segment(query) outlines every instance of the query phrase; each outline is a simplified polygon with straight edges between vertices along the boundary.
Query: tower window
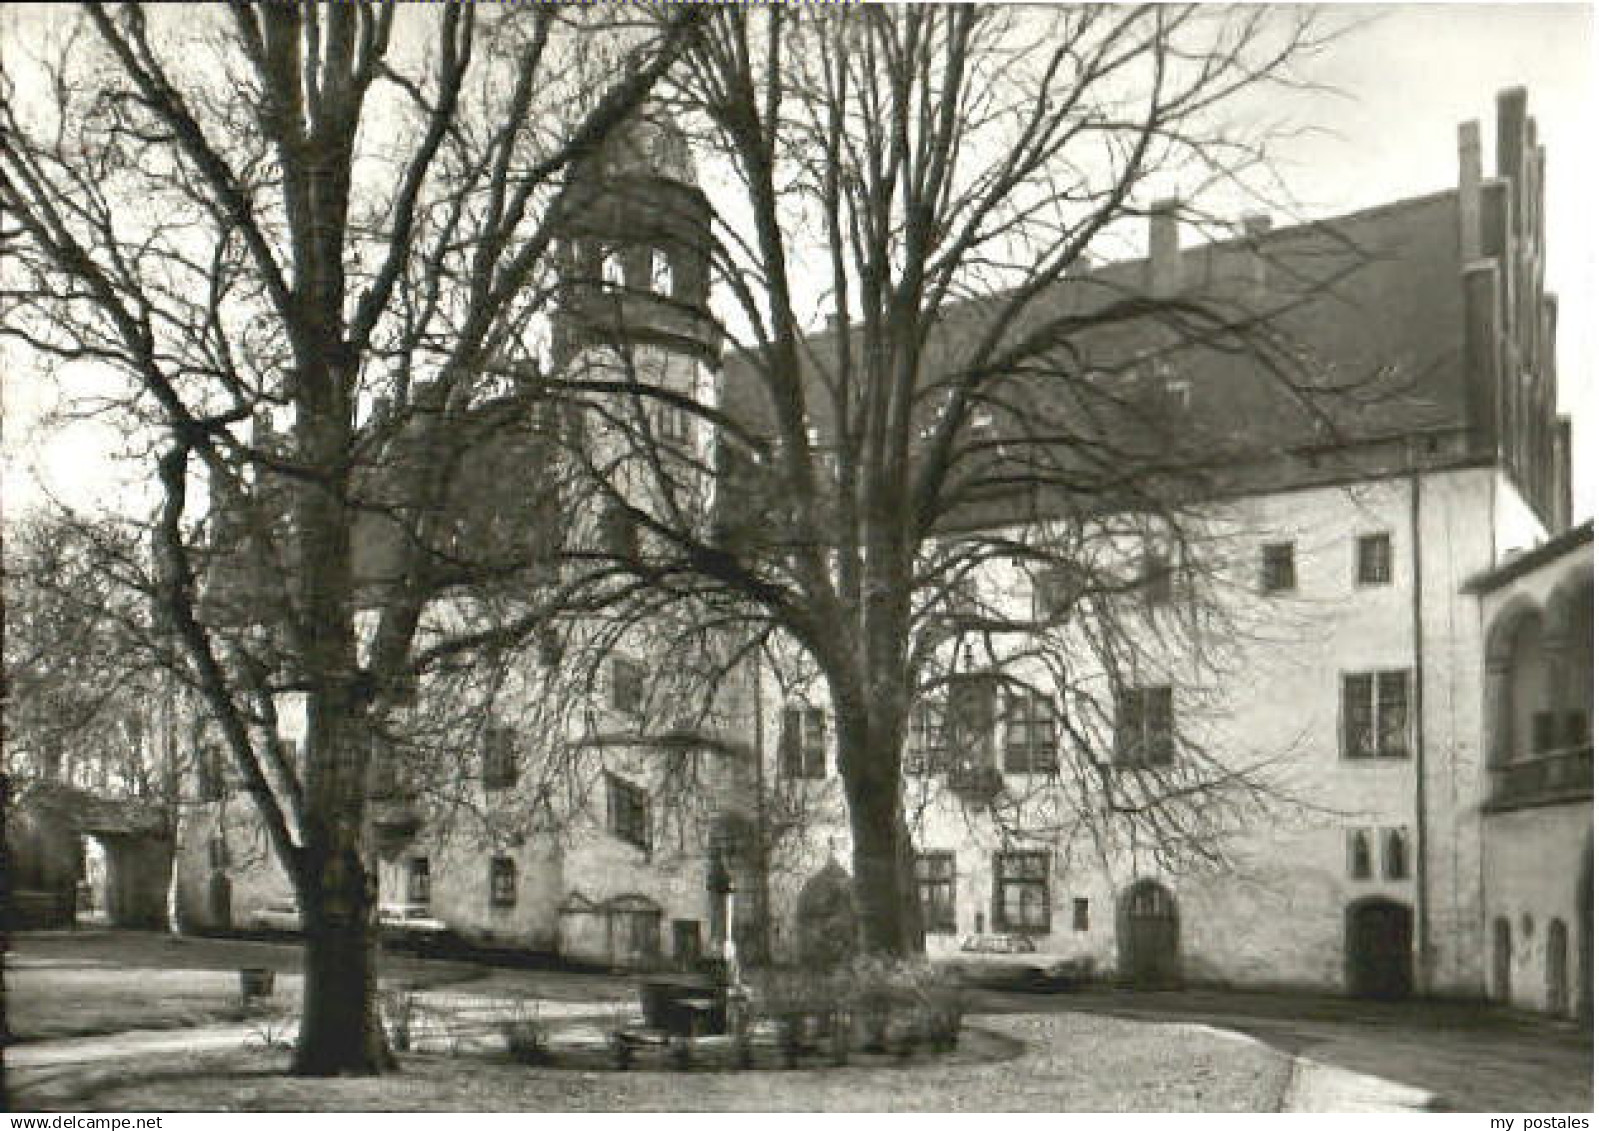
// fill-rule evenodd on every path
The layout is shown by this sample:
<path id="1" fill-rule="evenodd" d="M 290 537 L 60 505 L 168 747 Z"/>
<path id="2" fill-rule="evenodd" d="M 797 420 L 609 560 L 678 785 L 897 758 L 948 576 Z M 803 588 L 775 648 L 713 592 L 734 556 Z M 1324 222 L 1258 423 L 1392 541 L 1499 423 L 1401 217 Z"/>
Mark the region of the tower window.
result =
<path id="1" fill-rule="evenodd" d="M 675 295 L 675 276 L 672 264 L 666 252 L 657 249 L 651 252 L 650 261 L 650 276 L 649 283 L 651 292 L 658 296 L 669 298 Z"/>

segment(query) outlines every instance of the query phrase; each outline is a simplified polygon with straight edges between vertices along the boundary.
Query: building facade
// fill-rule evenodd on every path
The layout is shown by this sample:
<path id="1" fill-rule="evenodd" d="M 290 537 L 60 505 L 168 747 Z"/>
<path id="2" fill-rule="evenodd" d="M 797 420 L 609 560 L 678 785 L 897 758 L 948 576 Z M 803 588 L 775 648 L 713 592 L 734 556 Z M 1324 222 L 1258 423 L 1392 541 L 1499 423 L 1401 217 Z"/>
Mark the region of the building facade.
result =
<path id="1" fill-rule="evenodd" d="M 1517 903 L 1531 857 L 1512 826 L 1541 819 L 1507 783 L 1531 780 L 1501 753 L 1506 686 L 1504 614 L 1536 577 L 1483 581 L 1513 553 L 1537 555 L 1570 524 L 1569 428 L 1555 413 L 1555 301 L 1543 291 L 1542 155 L 1521 90 L 1500 95 L 1492 176 L 1484 176 L 1481 130 L 1462 126 L 1456 188 L 1318 224 L 1271 230 L 1255 221 L 1242 240 L 1182 249 L 1173 212 L 1155 210 L 1148 260 L 1105 268 L 1123 284 L 1166 294 L 1224 283 L 1270 297 L 1294 262 L 1314 261 L 1331 242 L 1368 253 L 1364 267 L 1282 315 L 1335 371 L 1373 374 L 1386 395 L 1345 412 L 1331 432 L 1295 417 L 1238 361 L 1203 357 L 1153 374 L 1183 426 L 1234 454 L 1196 514 L 1215 553 L 1204 576 L 1135 595 L 1142 670 L 1113 682 L 1063 630 L 1054 663 L 1032 653 L 948 657 L 952 677 L 913 711 L 905 785 L 929 953 L 949 954 L 970 934 L 1027 934 L 1042 952 L 1092 961 L 1100 976 L 1132 983 L 1286 986 L 1375 995 L 1493 996 L 1563 1013 L 1590 999 L 1588 927 L 1575 906 Z M 801 658 L 776 651 L 723 672 L 710 710 L 688 720 L 672 710 L 670 632 L 609 640 L 560 721 L 515 714 L 482 724 L 465 745 L 484 770 L 452 795 L 449 820 L 416 782 L 376 794 L 383 903 L 425 904 L 469 940 L 619 966 L 692 963 L 721 932 L 711 860 L 732 866 L 746 944 L 789 960 L 807 945 L 807 907 L 835 903 L 850 843 L 824 689 Z M 606 165 L 566 248 L 573 280 L 554 347 L 598 388 L 641 382 L 738 414 L 744 374 L 696 314 L 709 299 L 701 238 L 710 216 L 675 137 L 647 131 Z M 636 463 L 640 447 L 597 432 L 583 450 L 610 469 L 608 497 L 565 516 L 576 536 L 628 543 L 654 508 L 709 504 L 720 489 L 710 429 L 665 397 L 620 427 L 682 463 L 675 476 Z M 288 889 L 269 862 L 247 866 L 229 844 L 249 841 L 248 819 L 219 839 L 233 807 L 205 807 L 185 835 L 179 880 L 201 925 L 245 925 L 251 907 Z M 976 582 L 990 607 L 1020 612 L 1056 602 L 1056 580 L 1019 563 L 991 565 Z M 1160 624 L 1189 606 L 1192 584 L 1217 613 L 1204 654 L 1171 645 Z M 574 672 L 587 637 L 520 674 L 529 704 Z M 1592 858 L 1589 805 L 1562 798 L 1560 814 Z M 1557 920 L 1571 939 L 1560 998 L 1550 988 Z M 1559 762 L 1591 791 L 1591 750 Z M 1575 742 L 1576 684 L 1555 728 Z M 967 519 L 1003 532 L 1015 518 L 999 508 Z M 218 874 L 231 884 L 231 906 L 218 913 Z M 1552 750 L 1542 730 L 1515 749 Z"/>
<path id="2" fill-rule="evenodd" d="M 1373 261 L 1286 314 L 1331 367 L 1392 380 L 1392 391 L 1344 414 L 1330 435 L 1269 413 L 1270 393 L 1244 363 L 1199 358 L 1161 374 L 1186 427 L 1227 440 L 1241 456 L 1223 475 L 1202 522 L 1226 547 L 1209 582 L 1231 640 L 1203 661 L 1182 651 L 1152 658 L 1129 692 L 1104 680 L 1089 694 L 1033 660 L 989 656 L 912 714 L 907 789 L 929 952 L 943 954 L 980 932 L 1027 933 L 1043 953 L 1092 960 L 1103 975 L 1131 982 L 1287 986 L 1379 996 L 1482 996 L 1503 958 L 1484 938 L 1505 865 L 1503 775 L 1485 753 L 1502 679 L 1484 659 L 1484 619 L 1473 579 L 1511 555 L 1532 550 L 1570 525 L 1569 429 L 1553 412 L 1555 300 L 1542 291 L 1542 151 L 1520 90 L 1499 96 L 1494 175 L 1484 178 L 1480 127 L 1462 126 L 1457 188 L 1311 226 L 1271 231 L 1256 222 L 1248 241 L 1180 250 L 1171 213 L 1155 210 L 1147 262 L 1110 268 L 1160 294 L 1241 277 L 1270 294 L 1274 272 L 1336 239 L 1373 253 Z M 794 909 L 808 880 L 831 866 L 847 836 L 827 738 L 816 756 L 796 761 L 783 732 L 827 735 L 821 700 L 789 672 L 767 675 L 767 710 L 785 720 L 765 752 L 774 772 L 806 774 L 823 818 L 791 874 L 773 880 L 783 906 Z M 1175 797 L 1182 789 L 1207 790 L 1217 812 L 1173 814 L 1204 834 L 1179 852 L 1186 830 L 1151 835 L 1149 824 L 1120 819 L 1133 798 Z M 986 609 L 1015 611 L 1050 600 L 1050 580 L 994 566 L 984 580 Z M 1522 1005 L 1556 1001 L 1541 989 L 1514 997 Z M 1580 759 L 1565 767 L 1588 783 Z"/>

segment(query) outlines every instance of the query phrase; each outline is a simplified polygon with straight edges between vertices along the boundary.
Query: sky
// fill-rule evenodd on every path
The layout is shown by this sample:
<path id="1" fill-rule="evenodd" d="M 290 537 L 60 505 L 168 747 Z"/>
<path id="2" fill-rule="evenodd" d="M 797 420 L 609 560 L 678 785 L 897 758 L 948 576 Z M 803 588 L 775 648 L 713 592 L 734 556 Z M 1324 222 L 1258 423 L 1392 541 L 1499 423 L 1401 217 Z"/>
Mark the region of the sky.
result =
<path id="1" fill-rule="evenodd" d="M 1491 170 L 1496 92 L 1523 85 L 1548 153 L 1546 287 L 1560 298 L 1558 357 L 1561 409 L 1574 420 L 1576 512 L 1579 518 L 1593 515 L 1598 467 L 1594 386 L 1599 360 L 1599 275 L 1592 205 L 1599 184 L 1593 10 L 1589 4 L 1333 5 L 1327 16 L 1347 30 L 1299 71 L 1299 77 L 1335 93 L 1266 96 L 1238 104 L 1238 112 L 1296 123 L 1306 128 L 1276 152 L 1286 188 L 1305 217 L 1328 216 L 1449 188 L 1457 181 L 1457 124 L 1474 119 L 1482 121 L 1485 164 Z M 48 433 L 35 426 L 53 395 L 12 351 L 0 357 L 0 380 L 4 381 L 3 477 L 7 511 L 14 513 L 38 495 L 41 481 L 57 494 L 79 504 L 105 497 L 117 474 L 106 458 L 107 435 L 90 428 Z M 0 48 L 36 32 L 44 9 L 32 9 L 25 18 L 5 17 L 0 26 Z"/>
<path id="2" fill-rule="evenodd" d="M 1578 519 L 1594 515 L 1599 420 L 1594 388 L 1599 362 L 1599 269 L 1599 231 L 1593 203 L 1599 199 L 1599 108 L 1595 88 L 1594 8 L 1587 4 L 1440 4 L 1332 6 L 1328 14 L 1349 27 L 1340 40 L 1301 70 L 1302 77 L 1342 93 L 1296 99 L 1291 107 L 1262 107 L 1262 112 L 1290 113 L 1316 128 L 1279 151 L 1279 170 L 1307 214 L 1327 216 L 1454 187 L 1458 171 L 1457 127 L 1462 121 L 1481 121 L 1484 173 L 1491 176 L 1495 141 L 1495 97 L 1500 90 L 1522 85 L 1546 151 L 1546 288 L 1560 299 L 1557 353 L 1560 410 L 1573 417 L 1575 459 L 1574 510 Z"/>

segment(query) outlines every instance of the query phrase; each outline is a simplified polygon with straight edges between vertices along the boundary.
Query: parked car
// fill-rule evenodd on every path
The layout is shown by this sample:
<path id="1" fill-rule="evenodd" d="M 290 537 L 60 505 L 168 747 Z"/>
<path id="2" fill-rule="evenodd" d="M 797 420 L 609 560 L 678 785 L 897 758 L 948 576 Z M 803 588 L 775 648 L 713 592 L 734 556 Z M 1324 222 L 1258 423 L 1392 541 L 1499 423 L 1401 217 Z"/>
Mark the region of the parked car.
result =
<path id="1" fill-rule="evenodd" d="M 1032 940 L 1024 936 L 980 934 L 965 937 L 956 955 L 937 960 L 937 966 L 967 985 L 998 989 L 1013 989 L 1039 991 L 1064 989 L 1087 982 L 1092 974 L 1092 958 L 1063 959 L 1053 955 L 1039 954 Z"/>
<path id="2" fill-rule="evenodd" d="M 411 947 L 418 950 L 438 950 L 450 943 L 453 937 L 447 924 L 432 915 L 427 904 L 382 904 L 378 911 L 380 933 L 385 941 L 396 947 Z"/>
<path id="3" fill-rule="evenodd" d="M 300 933 L 303 929 L 300 911 L 294 898 L 286 898 L 271 901 L 251 912 L 247 917 L 246 923 L 250 930 L 283 933 Z"/>

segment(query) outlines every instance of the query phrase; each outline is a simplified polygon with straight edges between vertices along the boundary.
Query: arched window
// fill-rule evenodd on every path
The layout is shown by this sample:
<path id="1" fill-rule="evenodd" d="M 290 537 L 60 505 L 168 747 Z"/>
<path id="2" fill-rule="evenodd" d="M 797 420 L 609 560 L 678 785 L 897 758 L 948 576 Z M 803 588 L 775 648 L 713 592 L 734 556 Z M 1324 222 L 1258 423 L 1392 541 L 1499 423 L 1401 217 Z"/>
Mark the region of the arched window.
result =
<path id="1" fill-rule="evenodd" d="M 1391 880 L 1407 879 L 1409 872 L 1408 844 L 1404 829 L 1390 829 L 1385 833 L 1383 847 L 1384 871 L 1385 878 Z"/>
<path id="2" fill-rule="evenodd" d="M 1363 829 L 1351 830 L 1348 837 L 1349 872 L 1351 879 L 1362 880 L 1370 879 L 1372 875 L 1372 857 L 1369 833 Z"/>

